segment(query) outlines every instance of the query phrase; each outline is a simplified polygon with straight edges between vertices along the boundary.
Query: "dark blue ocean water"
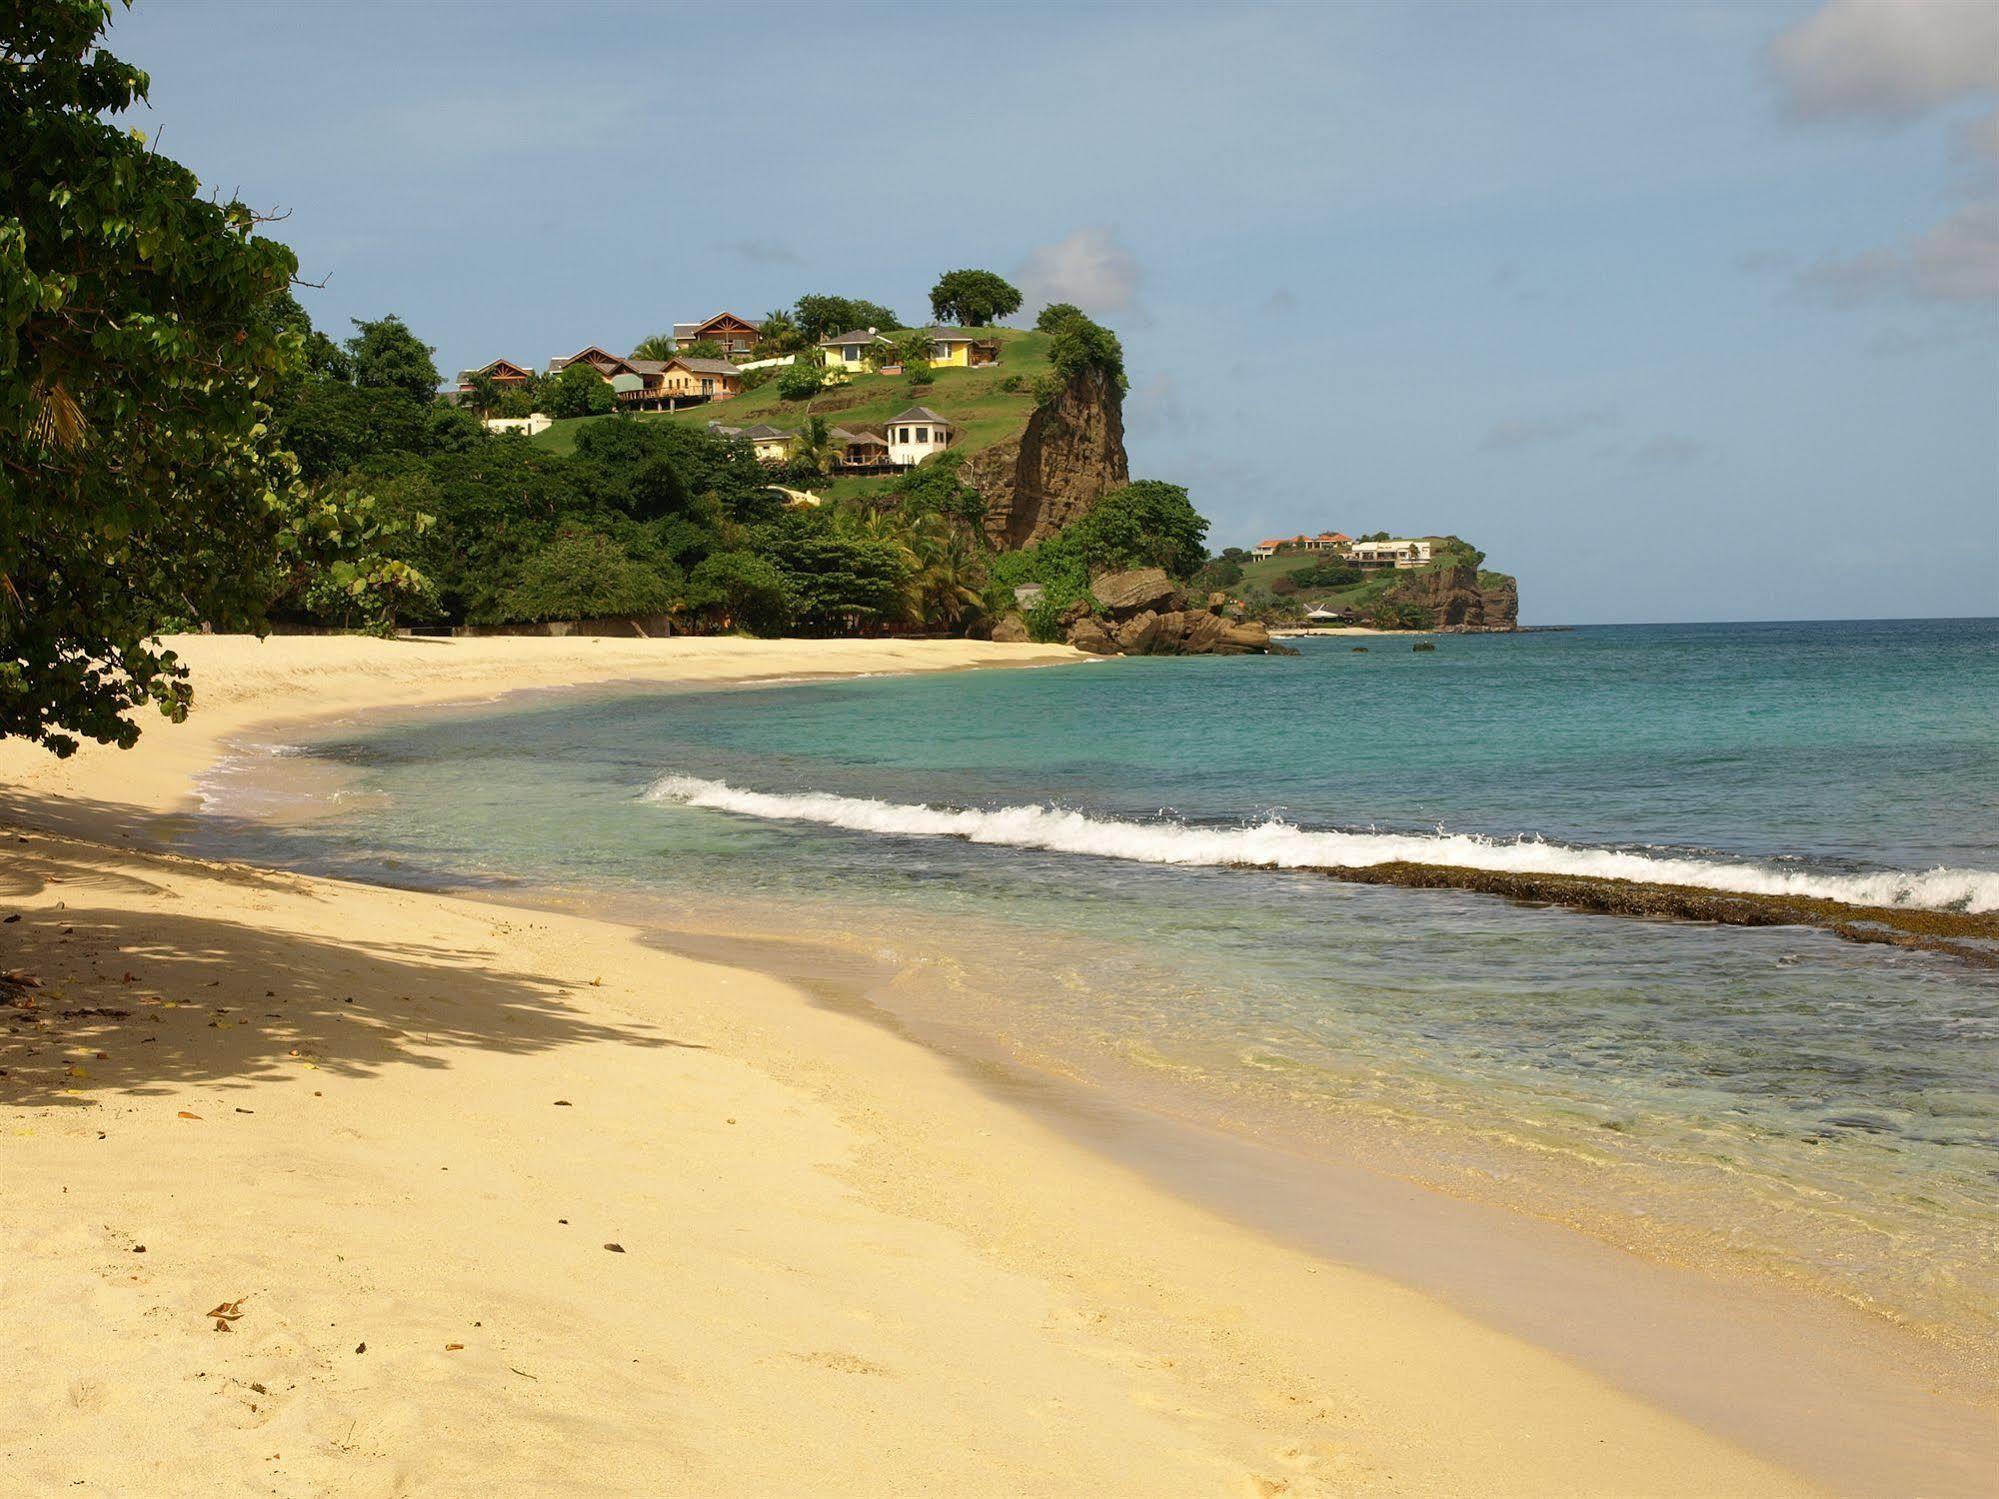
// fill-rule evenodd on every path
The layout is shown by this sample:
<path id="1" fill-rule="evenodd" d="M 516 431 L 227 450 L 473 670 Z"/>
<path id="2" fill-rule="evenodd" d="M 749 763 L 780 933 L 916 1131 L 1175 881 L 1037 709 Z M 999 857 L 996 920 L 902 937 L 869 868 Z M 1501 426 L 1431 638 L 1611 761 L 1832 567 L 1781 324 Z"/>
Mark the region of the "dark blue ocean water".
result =
<path id="1" fill-rule="evenodd" d="M 1977 910 L 1999 909 L 1999 621 L 1602 628 L 1442 640 L 1421 654 L 1402 638 L 1310 640 L 1299 657 L 1162 660 L 559 701 L 344 735 L 309 747 L 348 776 L 346 812 L 300 831 L 234 833 L 236 849 L 309 867 L 404 880 L 514 880 L 647 898 L 674 921 L 736 924 L 867 952 L 904 972 L 894 1004 L 998 1037 L 1011 1053 L 1174 1112 L 1300 1142 L 1385 1155 L 1411 1174 L 1689 1253 L 1723 1250 L 1899 1314 L 1961 1328 L 1990 1316 L 1999 1156 L 1999 978 L 1945 956 L 1848 945 L 1817 931 L 1716 928 L 1560 912 L 1476 895 L 1350 886 L 1308 868 L 1394 857 L 1587 872 Z"/>

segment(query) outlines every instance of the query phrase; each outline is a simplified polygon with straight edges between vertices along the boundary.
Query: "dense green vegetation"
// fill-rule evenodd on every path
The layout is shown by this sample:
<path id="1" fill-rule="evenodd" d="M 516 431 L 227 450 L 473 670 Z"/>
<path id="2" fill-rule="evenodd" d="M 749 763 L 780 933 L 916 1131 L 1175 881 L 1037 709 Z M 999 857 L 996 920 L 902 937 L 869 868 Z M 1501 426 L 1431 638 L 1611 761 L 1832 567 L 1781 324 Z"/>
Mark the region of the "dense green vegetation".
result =
<path id="1" fill-rule="evenodd" d="M 960 479 L 964 458 L 1016 432 L 1067 376 L 1093 369 L 1123 374 L 1115 338 L 1070 307 L 1052 308 L 1037 332 L 991 329 L 1006 351 L 999 368 L 929 370 L 923 335 L 897 329 L 893 311 L 861 300 L 811 295 L 763 320 L 769 346 L 815 360 L 815 337 L 857 325 L 896 330 L 907 374 L 863 374 L 838 385 L 769 377 L 727 406 L 642 418 L 605 411 L 609 390 L 587 365 L 514 389 L 474 375 L 461 402 L 438 401 L 434 351 L 397 315 L 356 321 L 344 342 L 316 330 L 289 291 L 297 262 L 246 206 L 203 199 L 192 174 L 102 118 L 144 98 L 145 76 L 95 48 L 109 10 L 100 0 L 52 0 L 0 16 L 0 192 L 0 730 L 71 751 L 81 737 L 132 743 L 131 709 L 146 702 L 183 717 L 191 687 L 158 635 L 177 628 L 260 629 L 273 620 L 386 632 L 401 624 L 524 624 L 577 617 L 671 615 L 682 628 L 823 633 L 977 630 L 1021 581 L 1046 581 L 1055 597 L 1084 597 L 1092 569 L 1159 563 L 1183 578 L 1201 565 L 1206 524 L 1173 485 L 1134 483 L 1028 554 L 996 555 L 985 537 L 980 497 Z M 825 480 L 834 423 L 880 426 L 914 401 L 942 406 L 956 429 L 954 450 L 910 473 L 868 480 Z M 975 327 L 1018 308 L 1019 293 L 987 272 L 953 272 L 940 281 L 933 310 Z M 790 468 L 758 463 L 747 443 L 706 430 L 717 414 L 738 425 L 767 419 L 803 436 Z M 480 414 L 573 411 L 538 441 L 486 432 Z M 784 495 L 809 484 L 826 503 L 792 506 Z"/>
<path id="2" fill-rule="evenodd" d="M 1478 570 L 1485 554 L 1458 537 L 1436 538 L 1431 563 L 1421 569 L 1363 568 L 1341 557 L 1290 552 L 1260 559 L 1233 548 L 1207 564 L 1195 578 L 1196 588 L 1225 588 L 1259 616 L 1275 621 L 1300 619 L 1309 609 L 1350 610 L 1385 628 L 1426 628 L 1433 622 L 1423 607 L 1393 600 L 1388 596 L 1429 572 L 1462 565 Z M 1479 587 L 1493 587 L 1504 581 L 1501 575 L 1478 572 Z M 1378 532 L 1362 539 L 1387 539 L 1387 533 Z"/>
<path id="3" fill-rule="evenodd" d="M 129 712 L 150 703 L 174 719 L 185 717 L 192 692 L 183 667 L 155 638 L 164 625 L 203 619 L 223 628 L 255 628 L 279 591 L 312 596 L 330 609 L 421 594 L 421 579 L 368 549 L 394 529 L 340 488 L 308 489 L 267 421 L 289 384 L 308 366 L 346 382 L 358 406 L 340 426 L 372 425 L 374 405 L 399 401 L 411 371 L 398 361 L 393 327 L 365 326 L 347 353 L 308 333 L 288 290 L 297 262 L 287 247 L 264 236 L 252 208 L 204 194 L 193 175 L 134 132 L 105 119 L 146 98 L 146 75 L 97 47 L 110 11 L 100 0 L 46 0 L 0 13 L 0 437 L 0 730 L 70 754 L 84 738 L 130 745 L 140 732 Z M 405 440 L 430 441 L 421 408 Z"/>
<path id="4" fill-rule="evenodd" d="M 991 568 L 991 606 L 997 613 L 1010 608 L 1016 587 L 1031 584 L 1042 587 L 1041 600 L 1025 613 L 1030 634 L 1039 641 L 1060 639 L 1062 616 L 1080 601 L 1095 607 L 1090 595 L 1091 577 L 1137 567 L 1158 566 L 1179 582 L 1193 578 L 1206 562 L 1205 539 L 1209 523 L 1195 511 L 1184 488 L 1159 481 L 1139 481 L 1102 497 L 1089 511 L 1053 536 L 1032 547 L 995 556 Z"/>
<path id="5" fill-rule="evenodd" d="M 938 409 L 954 426 L 953 450 L 966 457 L 1020 432 L 1037 404 L 1036 381 L 1051 375 L 1049 334 L 991 327 L 981 333 L 1002 343 L 1002 364 L 985 368 L 939 368 L 928 386 L 913 387 L 908 377 L 859 372 L 841 384 L 821 387 L 812 375 L 802 396 L 786 396 L 780 380 L 772 380 L 729 400 L 667 413 L 641 413 L 632 421 L 700 429 L 715 420 L 738 427 L 762 422 L 795 431 L 811 416 L 821 416 L 830 424 L 881 427 L 913 403 Z M 534 439 L 537 445 L 558 453 L 572 451 L 578 434 L 593 423 L 588 419 L 558 422 Z M 883 478 L 846 481 L 846 493 L 877 493 L 889 482 Z M 825 492 L 823 484 L 813 483 L 813 493 Z"/>

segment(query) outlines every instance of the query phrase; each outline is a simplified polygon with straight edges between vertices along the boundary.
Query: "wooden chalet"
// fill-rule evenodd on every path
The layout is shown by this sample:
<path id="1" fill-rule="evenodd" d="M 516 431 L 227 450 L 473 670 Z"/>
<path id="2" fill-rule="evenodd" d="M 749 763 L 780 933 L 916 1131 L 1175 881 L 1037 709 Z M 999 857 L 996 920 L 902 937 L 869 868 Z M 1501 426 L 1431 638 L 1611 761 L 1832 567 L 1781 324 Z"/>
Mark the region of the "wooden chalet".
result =
<path id="1" fill-rule="evenodd" d="M 505 359 L 497 359 L 480 368 L 460 372 L 459 387 L 460 392 L 469 391 L 474 377 L 484 375 L 502 389 L 527 385 L 534 379 L 533 373 L 526 367 Z"/>
<path id="2" fill-rule="evenodd" d="M 635 410 L 674 410 L 714 401 L 725 400 L 742 393 L 744 386 L 741 373 L 731 361 L 675 355 L 664 361 L 637 359 L 625 361 L 638 384 L 617 390 L 620 407 Z M 614 387 L 624 387 L 626 382 L 613 378 Z"/>
<path id="3" fill-rule="evenodd" d="M 549 372 L 552 376 L 574 363 L 582 362 L 589 363 L 608 381 L 620 374 L 632 375 L 638 372 L 632 361 L 612 354 L 598 346 L 589 346 L 569 356 L 550 359 Z"/>
<path id="4" fill-rule="evenodd" d="M 693 323 L 675 323 L 673 335 L 677 347 L 700 341 L 711 341 L 719 345 L 725 355 L 742 356 L 753 353 L 761 338 L 759 323 L 728 312 L 718 312 L 704 321 Z"/>

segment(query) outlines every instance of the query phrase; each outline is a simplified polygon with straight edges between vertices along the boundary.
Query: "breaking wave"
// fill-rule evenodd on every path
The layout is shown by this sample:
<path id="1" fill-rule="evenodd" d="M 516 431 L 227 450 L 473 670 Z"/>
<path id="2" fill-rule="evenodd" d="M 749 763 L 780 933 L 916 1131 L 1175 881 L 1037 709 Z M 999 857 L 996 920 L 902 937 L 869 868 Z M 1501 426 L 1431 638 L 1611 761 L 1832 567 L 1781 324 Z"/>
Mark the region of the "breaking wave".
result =
<path id="1" fill-rule="evenodd" d="M 1273 818 L 1254 825 L 1223 827 L 1101 818 L 1036 803 L 985 810 L 907 804 L 817 792 L 781 794 L 740 789 L 716 780 L 670 774 L 651 785 L 644 799 L 717 810 L 768 820 L 806 822 L 875 834 L 956 838 L 971 842 L 1165 865 L 1337 870 L 1403 862 L 1511 874 L 1576 876 L 1613 881 L 1680 885 L 1734 894 L 1801 897 L 1872 907 L 1899 907 L 1980 914 L 1999 910 L 1999 872 L 1941 867 L 1925 872 L 1818 873 L 1741 863 L 1569 846 L 1536 839 L 1503 840 L 1468 834 L 1418 834 L 1308 830 Z"/>

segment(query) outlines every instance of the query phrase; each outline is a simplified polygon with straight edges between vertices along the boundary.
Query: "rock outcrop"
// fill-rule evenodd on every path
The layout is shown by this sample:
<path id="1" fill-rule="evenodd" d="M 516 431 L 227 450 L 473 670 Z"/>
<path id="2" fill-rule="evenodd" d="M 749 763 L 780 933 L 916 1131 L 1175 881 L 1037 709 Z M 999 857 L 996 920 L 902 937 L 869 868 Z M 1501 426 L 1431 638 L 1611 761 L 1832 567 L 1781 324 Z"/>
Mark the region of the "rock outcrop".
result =
<path id="1" fill-rule="evenodd" d="M 1010 613 L 993 626 L 990 638 L 993 642 L 1004 643 L 1025 643 L 1031 640 L 1031 634 L 1024 618 L 1019 613 Z"/>
<path id="2" fill-rule="evenodd" d="M 1518 594 L 1516 580 L 1504 574 L 1481 573 L 1475 565 L 1460 563 L 1415 571 L 1382 597 L 1383 604 L 1411 604 L 1429 611 L 1437 628 L 1468 630 L 1511 630 L 1517 628 Z"/>
<path id="3" fill-rule="evenodd" d="M 1130 482 L 1122 415 L 1122 394 L 1114 377 L 1095 370 L 1073 377 L 1052 401 L 1035 409 L 1019 435 L 976 453 L 963 465 L 963 478 L 977 489 L 986 506 L 986 528 L 995 547 L 1015 550 L 1041 541 L 1082 515 L 1104 494 Z"/>
<path id="4" fill-rule="evenodd" d="M 1079 610 L 1067 621 L 1069 644 L 1095 654 L 1167 655 L 1267 653 L 1296 654 L 1288 648 L 1272 642 L 1263 624 L 1233 619 L 1226 596 L 1211 595 L 1206 608 L 1188 608 L 1186 596 L 1160 568 L 1146 568 L 1102 576 L 1093 581 L 1091 591 L 1103 611 L 1103 617 Z"/>

